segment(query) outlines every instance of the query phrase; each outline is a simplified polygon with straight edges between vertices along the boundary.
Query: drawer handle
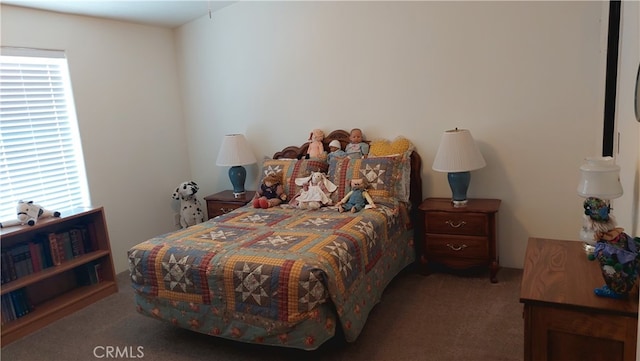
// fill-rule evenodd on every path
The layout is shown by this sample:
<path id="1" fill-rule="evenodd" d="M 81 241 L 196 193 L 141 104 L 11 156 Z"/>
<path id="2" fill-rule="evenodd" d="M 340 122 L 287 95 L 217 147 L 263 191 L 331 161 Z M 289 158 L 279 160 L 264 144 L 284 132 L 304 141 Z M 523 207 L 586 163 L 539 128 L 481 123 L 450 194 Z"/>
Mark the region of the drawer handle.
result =
<path id="1" fill-rule="evenodd" d="M 464 249 L 467 248 L 467 245 L 465 244 L 460 245 L 462 246 L 455 246 L 448 243 L 446 246 L 455 251 L 459 251 Z"/>
<path id="2" fill-rule="evenodd" d="M 229 209 L 222 207 L 221 206 L 220 211 L 224 214 L 231 212 L 234 209 L 232 208 L 227 208 Z"/>
<path id="3" fill-rule="evenodd" d="M 465 221 L 458 221 L 457 223 L 453 223 L 455 222 L 451 220 L 448 220 L 444 222 L 450 226 L 450 227 L 455 228 L 459 228 L 467 224 L 466 223 Z"/>

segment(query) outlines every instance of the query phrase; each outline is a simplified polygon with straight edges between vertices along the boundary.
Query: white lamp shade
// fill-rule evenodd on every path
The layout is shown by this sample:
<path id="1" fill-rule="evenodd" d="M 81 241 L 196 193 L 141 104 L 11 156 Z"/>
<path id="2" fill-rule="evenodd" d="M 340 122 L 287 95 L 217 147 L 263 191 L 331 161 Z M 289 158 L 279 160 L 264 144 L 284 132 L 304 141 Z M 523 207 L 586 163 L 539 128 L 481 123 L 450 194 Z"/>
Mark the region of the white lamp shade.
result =
<path id="1" fill-rule="evenodd" d="M 588 157 L 580 168 L 581 176 L 577 190 L 579 195 L 586 198 L 591 197 L 607 200 L 620 197 L 623 192 L 619 177 L 620 167 L 614 163 L 613 157 Z"/>
<path id="2" fill-rule="evenodd" d="M 216 161 L 216 165 L 221 166 L 241 166 L 256 163 L 256 159 L 244 135 L 240 134 L 228 134 L 223 138 L 219 153 Z"/>
<path id="3" fill-rule="evenodd" d="M 432 169 L 436 171 L 453 173 L 470 171 L 482 168 L 486 166 L 485 160 L 479 150 L 469 130 L 456 128 L 452 130 L 447 130 L 443 135 L 433 164 Z"/>

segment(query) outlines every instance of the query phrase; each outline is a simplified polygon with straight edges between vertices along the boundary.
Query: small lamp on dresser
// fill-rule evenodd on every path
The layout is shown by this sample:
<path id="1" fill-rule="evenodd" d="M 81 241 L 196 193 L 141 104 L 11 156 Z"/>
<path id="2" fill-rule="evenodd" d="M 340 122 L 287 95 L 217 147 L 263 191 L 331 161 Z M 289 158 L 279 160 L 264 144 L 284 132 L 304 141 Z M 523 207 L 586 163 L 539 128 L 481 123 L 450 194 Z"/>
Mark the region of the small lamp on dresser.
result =
<path id="1" fill-rule="evenodd" d="M 242 166 L 256 163 L 256 159 L 244 135 L 240 134 L 230 134 L 224 136 L 216 162 L 217 166 L 230 166 L 229 173 L 229 177 L 233 187 L 233 193 L 236 198 L 239 197 L 245 193 L 244 185 L 246 178 L 246 169 Z"/>
<path id="2" fill-rule="evenodd" d="M 440 145 L 436 154 L 432 168 L 433 170 L 441 172 L 448 172 L 448 180 L 452 193 L 452 202 L 455 207 L 465 207 L 467 203 L 467 192 L 470 182 L 470 171 L 479 169 L 485 167 L 486 163 L 475 142 L 469 130 L 456 128 L 451 130 L 447 130 L 442 136 Z"/>

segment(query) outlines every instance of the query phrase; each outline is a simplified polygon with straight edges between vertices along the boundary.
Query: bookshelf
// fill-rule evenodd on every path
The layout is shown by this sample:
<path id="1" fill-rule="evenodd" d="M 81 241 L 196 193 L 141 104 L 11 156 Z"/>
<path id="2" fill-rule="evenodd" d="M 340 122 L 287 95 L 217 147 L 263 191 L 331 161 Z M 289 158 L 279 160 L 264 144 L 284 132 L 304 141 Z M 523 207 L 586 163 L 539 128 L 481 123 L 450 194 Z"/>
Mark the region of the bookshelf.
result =
<path id="1" fill-rule="evenodd" d="M 73 211 L 59 218 L 41 218 L 35 226 L 19 226 L 0 229 L 0 233 L 2 285 L 0 289 L 2 304 L 1 344 L 6 345 L 109 295 L 118 292 L 105 217 L 103 207 Z"/>

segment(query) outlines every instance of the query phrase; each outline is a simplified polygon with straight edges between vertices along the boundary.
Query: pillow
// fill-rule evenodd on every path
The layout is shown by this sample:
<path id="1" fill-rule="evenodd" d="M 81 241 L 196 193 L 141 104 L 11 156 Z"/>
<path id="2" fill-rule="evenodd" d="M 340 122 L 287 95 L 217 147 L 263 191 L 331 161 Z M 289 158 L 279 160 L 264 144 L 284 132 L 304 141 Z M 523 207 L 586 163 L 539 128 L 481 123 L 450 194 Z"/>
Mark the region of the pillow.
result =
<path id="1" fill-rule="evenodd" d="M 328 178 L 332 182 L 339 188 L 330 196 L 335 203 L 340 200 L 350 191 L 350 180 L 356 178 L 366 178 L 370 186 L 367 192 L 373 197 L 393 197 L 405 202 L 409 201 L 409 177 L 404 178 L 406 174 L 410 174 L 410 152 L 405 152 L 399 155 L 383 157 L 371 157 L 363 159 L 342 158 L 332 159 L 329 164 Z"/>
<path id="2" fill-rule="evenodd" d="M 264 161 L 261 174 L 261 178 L 271 173 L 281 173 L 282 177 L 281 182 L 285 193 L 289 199 L 296 194 L 300 187 L 295 184 L 295 179 L 302 177 L 309 176 L 311 172 L 316 171 L 327 173 L 328 169 L 328 164 L 323 161 L 312 159 L 303 159 L 299 160 L 295 159 L 269 159 Z"/>
<path id="3" fill-rule="evenodd" d="M 398 136 L 394 141 L 390 141 L 385 139 L 379 139 L 371 141 L 370 146 L 369 156 L 374 157 L 394 155 L 402 154 L 410 150 L 413 150 L 413 145 L 409 140 L 402 136 Z"/>

